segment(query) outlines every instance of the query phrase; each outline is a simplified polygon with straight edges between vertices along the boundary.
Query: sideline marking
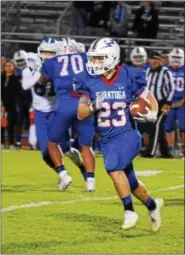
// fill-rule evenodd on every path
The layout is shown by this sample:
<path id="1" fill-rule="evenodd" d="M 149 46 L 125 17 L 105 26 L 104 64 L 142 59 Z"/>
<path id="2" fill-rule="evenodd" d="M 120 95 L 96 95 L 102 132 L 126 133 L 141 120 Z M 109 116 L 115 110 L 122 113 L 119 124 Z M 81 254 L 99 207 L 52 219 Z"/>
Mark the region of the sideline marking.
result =
<path id="1" fill-rule="evenodd" d="M 87 197 L 87 198 L 71 200 L 61 201 L 45 201 L 36 203 L 32 203 L 17 205 L 7 206 L 9 207 L 3 208 L 2 207 L 1 212 L 6 212 L 13 211 L 17 209 L 31 208 L 36 207 L 40 207 L 48 205 L 59 204 L 71 204 L 79 202 L 94 201 L 111 200 L 118 199 L 118 197 L 116 196 L 111 196 L 109 197 L 97 197 L 91 198 Z M 162 191 L 176 190 L 177 189 L 184 188 L 184 184 L 180 184 L 182 185 L 172 186 L 170 186 L 166 188 L 158 189 L 150 192 L 153 193 L 154 193 Z"/>

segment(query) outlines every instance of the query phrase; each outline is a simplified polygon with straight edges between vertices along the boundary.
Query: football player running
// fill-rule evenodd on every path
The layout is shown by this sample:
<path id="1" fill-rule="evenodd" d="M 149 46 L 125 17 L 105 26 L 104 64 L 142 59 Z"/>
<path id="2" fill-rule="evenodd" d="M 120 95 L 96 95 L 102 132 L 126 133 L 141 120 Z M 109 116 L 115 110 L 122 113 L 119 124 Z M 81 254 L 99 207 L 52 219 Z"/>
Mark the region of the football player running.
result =
<path id="1" fill-rule="evenodd" d="M 100 136 L 101 149 L 103 154 L 105 167 L 109 175 L 112 180 L 118 195 L 120 198 L 124 208 L 124 218 L 122 228 L 127 229 L 135 226 L 138 220 L 138 216 L 134 209 L 132 201 L 131 192 L 135 196 L 148 208 L 150 217 L 152 222 L 152 229 L 155 233 L 160 228 L 161 222 L 161 217 L 160 213 L 163 203 L 163 199 L 154 199 L 149 195 L 147 190 L 143 184 L 136 177 L 133 165 L 133 160 L 139 152 L 141 143 L 141 139 L 140 135 L 135 127 L 135 123 L 131 116 L 129 108 L 130 103 L 139 97 L 149 101 L 151 104 L 151 109 L 145 115 L 141 114 L 141 118 L 150 121 L 155 121 L 157 116 L 158 108 L 157 102 L 150 92 L 146 88 L 145 79 L 143 79 L 144 72 L 137 71 L 131 67 L 125 67 L 119 66 L 120 56 L 120 47 L 116 42 L 110 38 L 101 38 L 92 43 L 87 54 L 88 59 L 87 66 L 87 74 L 82 73 L 76 76 L 74 82 L 74 86 L 75 90 L 82 95 L 79 102 L 78 111 L 78 118 L 82 120 L 88 118 L 94 113 L 96 126 L 96 130 Z"/>
<path id="2" fill-rule="evenodd" d="M 57 102 L 56 104 L 55 113 L 52 118 L 48 130 L 48 149 L 56 170 L 59 174 L 61 178 L 60 181 L 60 185 L 64 190 L 71 184 L 72 180 L 65 168 L 63 158 L 62 160 L 58 144 L 66 135 L 70 127 L 73 126 L 77 135 L 78 141 L 82 155 L 83 160 L 86 171 L 85 175 L 86 183 L 86 191 L 95 191 L 95 183 L 94 170 L 95 166 L 94 159 L 94 155 L 91 147 L 94 130 L 93 121 L 93 117 L 91 116 L 85 120 L 81 121 L 77 120 L 77 112 L 79 97 L 78 93 L 73 93 L 73 76 L 84 71 L 84 65 L 86 56 L 85 53 L 78 53 L 77 46 L 75 40 L 68 38 L 63 38 L 58 44 L 58 55 L 44 62 L 42 76 L 40 80 L 41 83 L 48 79 L 53 81 L 56 93 L 56 98 Z"/>
<path id="3" fill-rule="evenodd" d="M 55 56 L 58 49 L 58 45 L 57 41 L 51 38 L 45 38 L 41 43 L 38 48 L 38 54 L 34 53 L 27 53 L 21 50 L 14 53 L 14 61 L 16 65 L 22 72 L 22 86 L 24 90 L 31 89 L 33 100 L 32 104 L 34 109 L 35 117 L 36 133 L 38 141 L 39 146 L 42 154 L 43 159 L 51 168 L 55 170 L 54 165 L 49 155 L 47 146 L 48 140 L 48 136 L 47 132 L 48 128 L 51 118 L 54 113 L 54 109 L 56 102 L 56 97 L 53 85 L 51 80 L 48 80 L 44 86 L 38 83 L 41 75 L 41 70 L 42 64 L 41 59 L 43 61 L 50 58 Z M 66 137 L 62 137 L 62 138 L 59 144 L 62 149 L 62 152 L 72 160 L 80 169 L 84 176 L 85 170 L 79 153 L 75 148 L 70 148 L 69 139 L 68 133 L 66 133 Z M 59 190 L 63 190 L 63 186 L 61 186 L 59 180 Z"/>
<path id="4" fill-rule="evenodd" d="M 174 79 L 175 85 L 175 91 L 172 104 L 171 109 L 167 116 L 165 124 L 165 130 L 167 135 L 168 145 L 171 151 L 172 155 L 173 155 L 175 146 L 175 124 L 178 123 L 178 127 L 180 131 L 181 146 L 180 147 L 182 155 L 183 156 L 184 155 L 185 133 L 185 123 L 184 119 L 185 111 L 185 101 L 184 72 L 184 52 L 182 49 L 178 48 L 174 48 L 169 54 L 169 66 L 167 66 L 172 73 Z"/>

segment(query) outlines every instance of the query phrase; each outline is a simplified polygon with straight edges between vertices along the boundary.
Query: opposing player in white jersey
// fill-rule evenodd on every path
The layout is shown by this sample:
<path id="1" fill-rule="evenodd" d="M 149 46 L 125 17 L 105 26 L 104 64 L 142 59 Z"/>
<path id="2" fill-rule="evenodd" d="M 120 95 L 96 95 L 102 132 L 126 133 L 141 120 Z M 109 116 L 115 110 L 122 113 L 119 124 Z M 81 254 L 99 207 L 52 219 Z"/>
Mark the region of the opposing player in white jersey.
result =
<path id="1" fill-rule="evenodd" d="M 52 160 L 50 158 L 47 147 L 48 139 L 47 131 L 49 123 L 54 112 L 55 103 L 56 103 L 55 91 L 51 81 L 47 81 L 45 86 L 39 84 L 38 81 L 41 75 L 40 71 L 42 66 L 41 58 L 43 60 L 47 59 L 56 55 L 58 48 L 58 43 L 54 39 L 48 38 L 43 40 L 38 48 L 38 54 L 34 53 L 27 53 L 24 51 L 15 52 L 14 57 L 14 62 L 18 68 L 22 70 L 22 85 L 23 89 L 31 89 L 33 98 L 33 102 L 32 104 L 35 112 L 36 132 L 38 141 L 44 161 L 52 168 L 55 170 Z M 79 152 L 73 148 L 70 148 L 69 139 L 68 135 L 67 137 L 63 137 L 63 141 L 61 141 L 60 146 L 62 148 L 62 152 L 66 155 L 79 167 L 81 171 L 83 176 L 84 176 L 85 171 Z M 59 188 L 61 191 L 66 188 L 60 178 L 59 184 Z"/>

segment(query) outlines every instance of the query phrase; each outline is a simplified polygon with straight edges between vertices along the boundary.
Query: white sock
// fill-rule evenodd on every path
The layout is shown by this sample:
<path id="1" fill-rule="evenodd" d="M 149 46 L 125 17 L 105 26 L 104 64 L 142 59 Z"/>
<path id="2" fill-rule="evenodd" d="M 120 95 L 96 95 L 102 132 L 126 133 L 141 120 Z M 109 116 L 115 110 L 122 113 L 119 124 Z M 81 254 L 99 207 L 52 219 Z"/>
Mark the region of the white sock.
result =
<path id="1" fill-rule="evenodd" d="M 87 180 L 85 181 L 90 182 L 95 182 L 95 178 L 93 177 L 87 177 Z"/>
<path id="2" fill-rule="evenodd" d="M 65 176 L 66 174 L 67 176 L 67 172 L 68 171 L 64 170 L 60 172 L 59 175 L 62 180 Z"/>
<path id="3" fill-rule="evenodd" d="M 28 137 L 29 145 L 30 143 L 32 147 L 35 148 L 36 148 L 37 143 L 37 139 L 35 127 L 35 124 L 31 124 L 29 128 L 29 139 Z"/>

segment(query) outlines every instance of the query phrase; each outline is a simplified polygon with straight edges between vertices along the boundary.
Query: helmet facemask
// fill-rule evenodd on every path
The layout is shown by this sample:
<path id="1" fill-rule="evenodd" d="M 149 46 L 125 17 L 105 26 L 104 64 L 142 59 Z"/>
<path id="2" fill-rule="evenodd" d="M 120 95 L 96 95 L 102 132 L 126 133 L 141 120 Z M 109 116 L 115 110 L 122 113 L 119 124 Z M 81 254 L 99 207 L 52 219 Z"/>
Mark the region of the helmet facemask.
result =
<path id="1" fill-rule="evenodd" d="M 132 63 L 137 66 L 141 66 L 141 65 L 145 64 L 146 60 L 145 62 L 145 56 L 140 55 L 136 55 L 132 57 Z"/>
<path id="2" fill-rule="evenodd" d="M 136 47 L 131 51 L 130 55 L 130 59 L 133 65 L 137 66 L 141 66 L 145 64 L 147 60 L 147 54 L 144 48 L 142 47 Z"/>
<path id="3" fill-rule="evenodd" d="M 182 49 L 178 48 L 174 48 L 174 50 L 173 48 L 169 55 L 169 64 L 170 66 L 179 67 L 183 65 L 184 65 L 184 51 Z"/>
<path id="4" fill-rule="evenodd" d="M 40 50 L 40 54 L 39 55 L 42 61 L 46 60 L 55 56 L 56 54 L 56 52 L 49 51 L 45 50 Z"/>
<path id="5" fill-rule="evenodd" d="M 88 61 L 86 65 L 87 67 L 88 72 L 93 75 L 101 75 L 105 73 L 107 70 L 108 72 L 108 67 L 107 69 L 105 65 L 106 59 L 105 61 L 106 57 L 105 54 L 99 54 L 90 52 L 88 53 L 87 54 Z"/>
<path id="6" fill-rule="evenodd" d="M 27 60 L 23 58 L 19 59 L 16 59 L 15 62 L 14 60 L 16 68 L 20 69 L 21 70 L 25 69 L 27 66 Z"/>
<path id="7" fill-rule="evenodd" d="M 113 69 L 118 65 L 119 61 L 112 61 L 114 60 L 113 58 L 111 62 L 110 60 L 110 56 L 109 56 L 105 53 L 99 53 L 99 54 L 95 52 L 88 52 L 87 55 L 88 61 L 86 65 L 87 69 L 87 71 L 92 75 L 102 75 Z"/>
<path id="8" fill-rule="evenodd" d="M 178 56 L 170 56 L 169 58 L 169 62 L 171 66 L 178 67 L 182 66 L 184 61 L 182 57 Z"/>
<path id="9" fill-rule="evenodd" d="M 41 43 L 38 48 L 38 50 L 37 48 L 38 54 L 42 61 L 46 60 L 55 56 L 57 52 L 57 47 L 56 43 L 41 42 Z"/>

